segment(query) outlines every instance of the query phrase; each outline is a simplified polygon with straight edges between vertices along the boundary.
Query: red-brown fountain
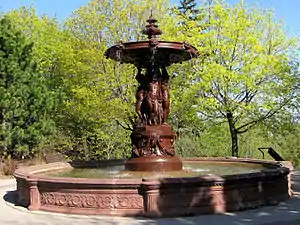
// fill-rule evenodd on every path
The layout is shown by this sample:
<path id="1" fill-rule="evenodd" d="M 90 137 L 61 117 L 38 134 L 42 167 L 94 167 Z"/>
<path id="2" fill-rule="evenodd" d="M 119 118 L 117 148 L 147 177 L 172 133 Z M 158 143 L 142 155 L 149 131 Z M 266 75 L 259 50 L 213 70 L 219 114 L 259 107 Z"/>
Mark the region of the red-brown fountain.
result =
<path id="1" fill-rule="evenodd" d="M 144 33 L 148 36 L 148 41 L 120 43 L 106 50 L 106 56 L 111 59 L 126 63 L 134 64 L 138 70 L 136 77 L 139 85 L 136 95 L 136 109 L 138 116 L 138 121 L 131 135 L 132 145 L 132 154 L 130 159 L 110 161 L 69 163 L 63 162 L 17 169 L 14 174 L 17 182 L 18 204 L 30 209 L 72 214 L 161 217 L 187 216 L 211 213 L 221 213 L 249 209 L 267 205 L 273 205 L 288 198 L 291 194 L 289 169 L 286 162 L 281 162 L 249 159 L 203 158 L 179 158 L 175 156 L 174 143 L 176 136 L 167 122 L 170 106 L 168 82 L 169 76 L 166 68 L 174 63 L 178 63 L 197 57 L 197 50 L 192 46 L 186 43 L 159 41 L 156 36 L 162 33 L 157 27 L 155 18 L 150 17 Z"/>
<path id="2" fill-rule="evenodd" d="M 182 163 L 175 155 L 174 143 L 176 136 L 171 126 L 167 124 L 167 120 L 170 110 L 170 98 L 168 84 L 169 76 L 166 68 L 174 63 L 179 63 L 197 57 L 198 53 L 195 47 L 186 43 L 159 41 L 157 36 L 163 34 L 156 24 L 157 20 L 151 16 L 147 21 L 149 23 L 143 33 L 148 36 L 149 41 L 121 43 L 108 49 L 106 53 L 107 57 L 120 62 L 133 64 L 137 67 L 138 71 L 136 78 L 139 83 L 139 86 L 136 95 L 136 111 L 138 115 L 138 123 L 131 135 L 132 146 L 133 146 L 131 159 L 126 162 L 126 169 L 138 171 L 159 171 L 182 170 Z"/>

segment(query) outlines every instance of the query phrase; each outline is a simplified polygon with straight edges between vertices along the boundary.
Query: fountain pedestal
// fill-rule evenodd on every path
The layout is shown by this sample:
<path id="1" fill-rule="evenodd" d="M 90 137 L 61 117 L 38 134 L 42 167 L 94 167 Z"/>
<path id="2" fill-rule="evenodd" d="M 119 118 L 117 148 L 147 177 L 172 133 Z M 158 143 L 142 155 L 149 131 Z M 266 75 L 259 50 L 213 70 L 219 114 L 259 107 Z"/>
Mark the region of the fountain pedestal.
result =
<path id="1" fill-rule="evenodd" d="M 126 170 L 137 171 L 152 171 L 150 172 L 157 171 L 165 171 L 182 170 L 182 164 L 181 160 L 177 157 L 176 156 L 172 157 L 168 156 L 146 156 L 148 157 L 143 157 L 133 158 L 126 161 L 125 168 Z"/>
<path id="2" fill-rule="evenodd" d="M 172 126 L 165 124 L 161 125 L 156 125 L 152 126 L 146 125 L 140 125 L 135 128 L 131 135 L 132 146 L 133 146 L 131 159 L 126 162 L 125 166 L 127 170 L 142 171 L 159 171 L 182 170 L 182 162 L 175 155 L 174 140 L 175 142 L 176 134 L 172 130 Z"/>

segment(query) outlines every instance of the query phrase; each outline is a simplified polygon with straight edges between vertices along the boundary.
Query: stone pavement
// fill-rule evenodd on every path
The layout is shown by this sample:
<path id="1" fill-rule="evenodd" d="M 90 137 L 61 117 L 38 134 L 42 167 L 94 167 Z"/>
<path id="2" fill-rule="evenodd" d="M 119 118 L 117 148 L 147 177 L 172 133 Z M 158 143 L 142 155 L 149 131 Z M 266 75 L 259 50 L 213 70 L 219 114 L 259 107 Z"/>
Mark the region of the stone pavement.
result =
<path id="1" fill-rule="evenodd" d="M 92 225 L 119 225 L 123 224 L 128 225 L 194 225 L 198 224 L 211 225 L 300 225 L 300 172 L 295 173 L 293 187 L 296 192 L 292 198 L 275 206 L 264 207 L 259 209 L 216 215 L 207 215 L 191 217 L 177 218 L 166 218 L 156 219 L 136 218 L 116 217 L 94 216 L 88 216 L 70 215 L 41 212 L 31 212 L 24 208 L 14 205 L 15 179 L 0 180 L 0 194 L 2 197 L 0 200 L 0 225 L 62 225 L 69 224 Z"/>

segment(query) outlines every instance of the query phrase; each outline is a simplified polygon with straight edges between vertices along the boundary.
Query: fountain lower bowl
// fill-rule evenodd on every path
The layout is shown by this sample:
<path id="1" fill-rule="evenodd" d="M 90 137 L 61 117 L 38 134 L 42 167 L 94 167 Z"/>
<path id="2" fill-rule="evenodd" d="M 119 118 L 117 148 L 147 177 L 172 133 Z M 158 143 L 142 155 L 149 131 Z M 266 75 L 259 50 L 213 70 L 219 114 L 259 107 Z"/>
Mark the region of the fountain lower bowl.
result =
<path id="1" fill-rule="evenodd" d="M 182 170 L 182 163 L 180 159 L 178 157 L 174 156 L 173 157 L 169 156 L 149 156 L 147 157 L 141 157 L 133 158 L 129 160 L 126 161 L 125 166 L 126 170 L 133 171 L 157 171 L 155 172 L 164 171 L 175 171 Z"/>
<path id="2" fill-rule="evenodd" d="M 125 161 L 117 161 L 86 163 L 55 163 L 17 169 L 14 174 L 17 182 L 18 204 L 33 210 L 38 210 L 62 213 L 74 214 L 97 215 L 135 216 L 158 217 L 192 216 L 192 215 L 221 213 L 256 208 L 262 206 L 276 204 L 290 197 L 290 170 L 287 166 L 274 162 L 261 160 L 239 159 L 209 158 L 184 158 L 182 163 L 189 163 L 208 162 L 233 165 L 242 163 L 247 166 L 252 167 L 260 164 L 264 169 L 254 172 L 225 175 L 203 175 L 188 177 L 157 177 L 153 176 L 125 178 L 103 178 L 99 179 L 87 178 L 55 177 L 49 174 L 49 171 L 71 170 L 75 167 L 96 167 L 120 165 L 124 166 Z M 163 173 L 161 170 L 156 173 Z"/>

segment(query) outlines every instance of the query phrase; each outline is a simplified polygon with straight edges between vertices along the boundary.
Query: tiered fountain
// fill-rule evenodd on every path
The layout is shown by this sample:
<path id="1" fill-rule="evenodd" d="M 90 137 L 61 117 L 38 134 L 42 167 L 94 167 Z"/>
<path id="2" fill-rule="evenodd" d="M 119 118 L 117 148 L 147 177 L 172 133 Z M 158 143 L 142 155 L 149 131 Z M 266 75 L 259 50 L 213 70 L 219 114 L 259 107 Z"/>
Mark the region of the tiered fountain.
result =
<path id="1" fill-rule="evenodd" d="M 167 124 L 167 119 L 170 109 L 170 101 L 168 84 L 169 76 L 166 68 L 172 64 L 181 62 L 196 57 L 198 53 L 196 48 L 186 43 L 174 42 L 158 41 L 157 35 L 163 34 L 156 24 L 157 20 L 151 17 L 146 21 L 149 23 L 143 33 L 148 36 L 148 41 L 139 42 L 121 43 L 108 49 L 106 53 L 107 57 L 121 62 L 134 64 L 138 70 L 136 77 L 139 85 L 136 95 L 136 111 L 138 115 L 138 123 L 131 135 L 131 139 L 133 147 L 131 159 L 125 163 L 126 169 L 138 171 L 157 171 L 182 170 L 182 163 L 175 155 L 174 143 L 176 136 L 172 130 L 171 126 Z"/>
<path id="2" fill-rule="evenodd" d="M 170 106 L 168 82 L 169 76 L 166 68 L 174 63 L 179 63 L 197 57 L 197 52 L 196 48 L 186 43 L 159 41 L 157 36 L 163 33 L 159 29 L 154 18 L 150 17 L 147 21 L 149 23 L 143 33 L 148 36 L 148 41 L 120 43 L 110 48 L 106 51 L 107 58 L 126 63 L 134 64 L 138 70 L 136 77 L 139 85 L 136 95 L 136 109 L 138 116 L 138 121 L 131 135 L 132 145 L 132 154 L 130 160 L 106 161 L 87 163 L 55 163 L 19 169 L 13 174 L 17 181 L 18 203 L 32 210 L 40 210 L 65 213 L 156 217 L 169 216 L 182 216 L 242 210 L 266 205 L 275 204 L 289 197 L 291 193 L 289 178 L 290 170 L 278 162 L 244 159 L 196 158 L 179 158 L 175 156 L 174 143 L 176 136 L 171 127 L 167 122 Z M 94 168 L 89 172 L 82 174 L 78 168 Z"/>

